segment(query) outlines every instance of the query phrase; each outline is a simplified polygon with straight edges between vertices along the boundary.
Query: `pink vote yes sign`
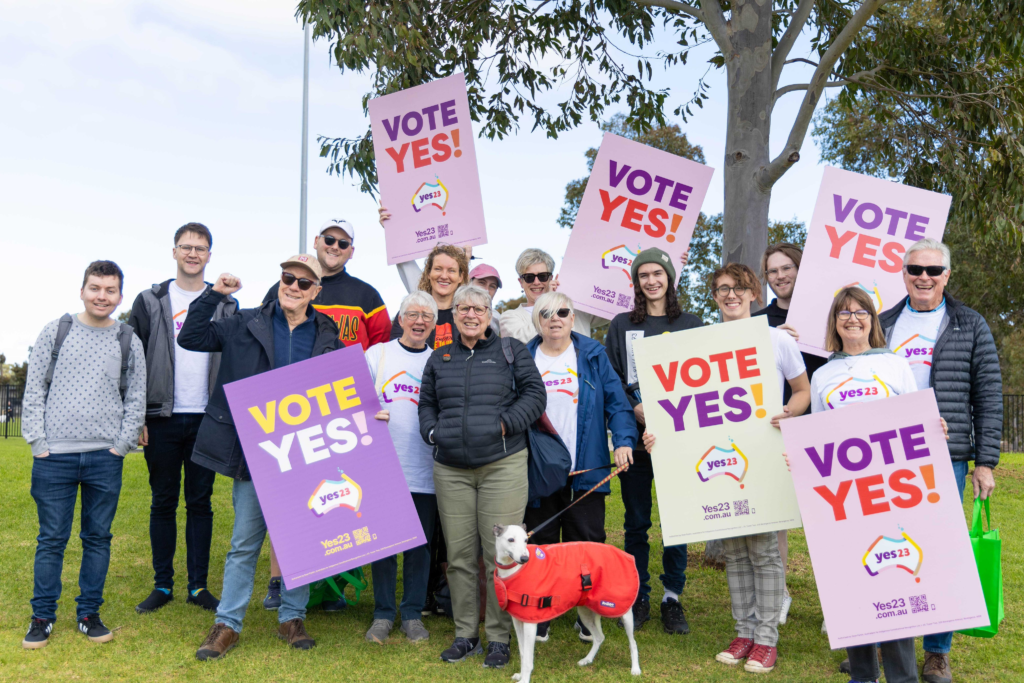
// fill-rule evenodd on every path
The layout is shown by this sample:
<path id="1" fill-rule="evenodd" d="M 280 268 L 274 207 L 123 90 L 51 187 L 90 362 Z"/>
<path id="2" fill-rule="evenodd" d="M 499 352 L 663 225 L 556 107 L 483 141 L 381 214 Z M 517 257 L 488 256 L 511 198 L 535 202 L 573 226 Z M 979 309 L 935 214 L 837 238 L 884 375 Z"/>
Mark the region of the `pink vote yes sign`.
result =
<path id="1" fill-rule="evenodd" d="M 580 310 L 607 318 L 632 309 L 634 296 L 631 269 L 634 258 L 645 248 L 657 247 L 670 254 L 678 274 L 680 257 L 687 249 L 714 170 L 702 164 L 606 132 L 580 205 L 559 275 L 560 291 L 566 293 Z"/>
<path id="2" fill-rule="evenodd" d="M 392 217 L 387 223 L 385 236 L 388 264 L 410 261 L 426 255 L 437 243 L 484 244 L 487 240 L 465 77 L 462 73 L 370 100 L 368 104 L 382 206 L 388 209 Z"/>
<path id="3" fill-rule="evenodd" d="M 826 166 L 811 222 L 787 320 L 800 334 L 799 345 L 803 351 L 824 357 L 829 355 L 824 346 L 828 312 L 837 293 L 847 286 L 859 287 L 869 294 L 879 313 L 892 307 L 907 295 L 902 276 L 903 256 L 913 243 L 926 237 L 941 241 L 951 201 L 950 196 Z"/>

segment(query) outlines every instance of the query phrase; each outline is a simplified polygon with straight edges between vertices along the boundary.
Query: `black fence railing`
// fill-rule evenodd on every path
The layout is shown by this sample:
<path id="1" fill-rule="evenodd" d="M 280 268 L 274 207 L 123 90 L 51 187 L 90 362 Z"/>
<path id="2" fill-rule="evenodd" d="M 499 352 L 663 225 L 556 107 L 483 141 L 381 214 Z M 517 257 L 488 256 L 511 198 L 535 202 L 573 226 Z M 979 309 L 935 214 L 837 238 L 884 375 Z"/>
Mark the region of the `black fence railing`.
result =
<path id="1" fill-rule="evenodd" d="M 4 438 L 18 437 L 22 436 L 21 426 L 23 386 L 7 385 L 0 385 L 0 435 Z"/>
<path id="2" fill-rule="evenodd" d="M 1024 395 L 1003 394 L 1004 411 L 1003 428 L 1003 435 L 1001 448 L 1002 452 L 1013 452 L 1017 453 L 1024 452 Z"/>

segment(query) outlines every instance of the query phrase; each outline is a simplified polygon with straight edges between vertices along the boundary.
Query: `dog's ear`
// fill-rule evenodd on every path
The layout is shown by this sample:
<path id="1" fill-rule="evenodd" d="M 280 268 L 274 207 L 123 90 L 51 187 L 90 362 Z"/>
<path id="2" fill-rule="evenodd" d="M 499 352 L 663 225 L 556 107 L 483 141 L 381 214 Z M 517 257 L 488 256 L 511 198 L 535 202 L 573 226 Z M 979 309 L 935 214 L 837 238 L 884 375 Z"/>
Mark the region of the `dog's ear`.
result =
<path id="1" fill-rule="evenodd" d="M 503 525 L 495 524 L 493 527 L 494 533 L 496 537 L 500 536 L 505 533 L 507 527 Z"/>

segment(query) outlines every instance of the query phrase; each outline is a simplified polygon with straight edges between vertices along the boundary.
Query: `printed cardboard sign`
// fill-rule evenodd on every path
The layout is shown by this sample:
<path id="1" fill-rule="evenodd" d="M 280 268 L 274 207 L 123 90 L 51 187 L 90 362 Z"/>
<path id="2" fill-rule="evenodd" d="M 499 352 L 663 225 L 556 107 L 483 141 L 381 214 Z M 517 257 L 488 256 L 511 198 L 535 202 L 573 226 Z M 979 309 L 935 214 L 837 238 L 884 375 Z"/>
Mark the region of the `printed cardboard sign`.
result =
<path id="1" fill-rule="evenodd" d="M 372 418 L 381 409 L 361 346 L 356 345 L 225 385 L 225 392 L 287 588 L 295 588 L 427 543 L 386 424 Z"/>
<path id="2" fill-rule="evenodd" d="M 802 351 L 825 357 L 831 354 L 823 349 L 828 312 L 836 295 L 841 289 L 851 286 L 859 287 L 869 294 L 879 313 L 893 306 L 907 295 L 902 273 L 904 253 L 913 243 L 926 237 L 941 241 L 951 202 L 950 196 L 826 166 L 810 226 L 786 323 L 800 332 L 799 345 Z"/>
<path id="3" fill-rule="evenodd" d="M 784 461 L 781 433 L 769 423 L 772 417 L 782 413 L 782 398 L 767 318 L 759 317 L 638 339 L 633 344 L 647 427 L 657 438 L 652 457 L 664 545 L 674 545 L 800 527 L 800 517 L 792 483 Z"/>
<path id="4" fill-rule="evenodd" d="M 687 249 L 714 170 L 709 167 L 607 132 L 603 139 L 580 205 L 559 275 L 560 290 L 568 295 L 579 309 L 606 319 L 633 308 L 634 295 L 631 274 L 633 260 L 643 248 L 657 247 L 668 253 L 678 274 L 680 257 Z"/>
<path id="5" fill-rule="evenodd" d="M 783 438 L 792 463 L 792 474 L 832 649 L 989 625 L 989 621 L 962 507 L 933 393 L 931 389 L 782 421 Z"/>
<path id="6" fill-rule="evenodd" d="M 438 243 L 479 245 L 487 242 L 471 120 L 464 75 L 460 73 L 436 81 L 373 99 L 368 103 L 381 200 L 392 216 L 387 223 L 385 235 L 388 264 L 406 262 L 425 255 Z"/>

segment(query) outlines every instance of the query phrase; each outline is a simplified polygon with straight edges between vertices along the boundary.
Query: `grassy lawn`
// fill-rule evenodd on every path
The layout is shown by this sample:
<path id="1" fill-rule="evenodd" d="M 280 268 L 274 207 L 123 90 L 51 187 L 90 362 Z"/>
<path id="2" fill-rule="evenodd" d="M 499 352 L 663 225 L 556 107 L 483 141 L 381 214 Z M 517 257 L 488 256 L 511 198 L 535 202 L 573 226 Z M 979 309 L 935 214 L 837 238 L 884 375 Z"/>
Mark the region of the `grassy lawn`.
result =
<path id="1" fill-rule="evenodd" d="M 112 557 L 102 617 L 117 636 L 110 644 L 93 645 L 74 630 L 74 600 L 81 554 L 77 522 L 65 556 L 64 593 L 50 646 L 38 651 L 24 651 L 20 645 L 31 613 L 32 569 L 37 527 L 35 507 L 29 493 L 31 465 L 30 451 L 21 439 L 0 440 L 0 461 L 8 489 L 0 499 L 0 571 L 4 578 L 0 599 L 0 680 L 225 680 L 365 680 L 506 681 L 519 668 L 515 645 L 509 669 L 498 672 L 480 668 L 481 657 L 456 665 L 444 665 L 437 656 L 454 636 L 451 621 L 427 617 L 432 640 L 419 646 L 409 645 L 397 630 L 385 647 L 364 642 L 363 635 L 372 618 L 372 596 L 368 593 L 342 615 L 311 611 L 306 626 L 319 643 L 312 652 L 290 651 L 276 636 L 276 614 L 260 607 L 269 567 L 266 545 L 259 565 L 255 592 L 240 643 L 222 662 L 199 663 L 193 655 L 212 624 L 212 615 L 185 604 L 184 509 L 179 510 L 179 537 L 175 576 L 180 582 L 174 602 L 155 614 L 139 616 L 133 608 L 153 588 L 148 529 L 149 491 L 146 467 L 140 452 L 128 455 L 120 504 L 113 531 Z M 724 573 L 699 564 L 703 543 L 690 547 L 691 564 L 683 602 L 692 630 L 686 637 L 663 634 L 655 607 L 653 619 L 637 636 L 645 680 L 692 678 L 704 681 L 750 680 L 753 675 L 715 663 L 714 655 L 734 637 Z M 952 658 L 956 681 L 1021 681 L 1024 641 L 1019 620 L 1024 594 L 1022 523 L 1024 518 L 1024 454 L 1006 455 L 998 471 L 995 523 L 1002 530 L 1006 618 L 998 638 L 986 640 L 955 635 Z M 845 653 L 829 651 L 827 637 L 820 633 L 822 618 L 804 537 L 800 530 L 790 534 L 790 590 L 794 600 L 789 623 L 781 628 L 780 661 L 770 681 L 848 681 L 836 670 Z M 582 670 L 575 664 L 589 648 L 576 639 L 569 614 L 553 624 L 551 641 L 537 646 L 536 681 L 578 681 L 631 680 L 625 635 L 606 620 L 607 639 L 594 665 Z M 218 476 L 214 497 L 215 519 L 210 588 L 218 596 L 232 522 L 229 480 Z M 608 499 L 609 542 L 622 547 L 622 503 L 616 490 Z M 651 574 L 660 575 L 660 543 L 652 541 Z M 655 578 L 653 602 L 661 599 L 661 587 Z"/>

